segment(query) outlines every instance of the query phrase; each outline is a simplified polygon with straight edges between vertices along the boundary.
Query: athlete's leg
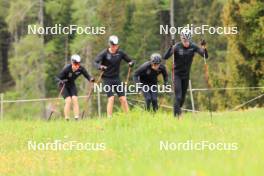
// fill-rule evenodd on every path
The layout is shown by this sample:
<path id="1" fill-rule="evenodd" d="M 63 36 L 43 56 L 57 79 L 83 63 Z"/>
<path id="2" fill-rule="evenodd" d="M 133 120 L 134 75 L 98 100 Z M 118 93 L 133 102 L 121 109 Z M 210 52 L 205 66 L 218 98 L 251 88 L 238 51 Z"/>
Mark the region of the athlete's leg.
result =
<path id="1" fill-rule="evenodd" d="M 187 91 L 188 87 L 189 79 L 182 79 L 182 96 L 180 104 L 180 107 L 182 107 L 184 103 Z"/>
<path id="2" fill-rule="evenodd" d="M 74 117 L 77 121 L 79 117 L 79 106 L 77 94 L 77 89 L 75 84 L 71 87 L 70 91 L 71 89 L 71 94 L 73 105 Z"/>
<path id="3" fill-rule="evenodd" d="M 148 112 L 150 109 L 151 99 L 151 95 L 149 91 L 142 91 L 143 95 L 145 99 L 145 105 L 146 103 L 145 107 Z"/>
<path id="4" fill-rule="evenodd" d="M 108 96 L 107 109 L 107 117 L 111 117 L 112 116 L 114 101 L 114 96 L 110 96 L 109 98 Z"/>
<path id="5" fill-rule="evenodd" d="M 129 108 L 127 100 L 125 94 L 125 89 L 124 84 L 122 84 L 119 78 L 114 80 L 114 85 L 118 86 L 119 87 L 115 87 L 114 91 L 116 92 L 119 98 L 119 99 L 121 106 L 122 109 L 126 114 L 129 110 Z"/>
<path id="6" fill-rule="evenodd" d="M 129 108 L 126 97 L 125 96 L 121 96 L 120 95 L 119 100 L 121 104 L 121 108 L 122 106 L 123 111 L 127 113 L 129 110 Z"/>
<path id="7" fill-rule="evenodd" d="M 151 92 L 151 97 L 153 109 L 154 112 L 158 110 L 158 93 L 157 89 L 153 89 L 155 90 Z"/>
<path id="8" fill-rule="evenodd" d="M 107 105 L 107 117 L 112 117 L 114 102 L 114 94 L 112 88 L 113 84 L 113 80 L 109 79 L 104 79 L 104 86 L 107 86 L 107 91 L 106 93 L 108 98 Z"/>
<path id="9" fill-rule="evenodd" d="M 71 97 L 69 96 L 65 98 L 64 114 L 66 120 L 69 120 L 70 114 L 71 101 Z"/>
<path id="10" fill-rule="evenodd" d="M 175 75 L 174 78 L 174 91 L 175 95 L 174 102 L 174 116 L 179 116 L 181 114 L 180 103 L 182 99 L 182 84 L 181 80 L 179 76 Z"/>
<path id="11" fill-rule="evenodd" d="M 74 118 L 77 120 L 79 117 L 79 110 L 78 97 L 76 96 L 72 96 L 73 108 L 74 114 Z"/>
<path id="12" fill-rule="evenodd" d="M 65 86 L 63 90 L 62 95 L 63 96 L 65 100 L 64 113 L 64 118 L 67 120 L 69 120 L 70 116 L 71 100 L 71 94 L 69 89 L 70 88 Z"/>

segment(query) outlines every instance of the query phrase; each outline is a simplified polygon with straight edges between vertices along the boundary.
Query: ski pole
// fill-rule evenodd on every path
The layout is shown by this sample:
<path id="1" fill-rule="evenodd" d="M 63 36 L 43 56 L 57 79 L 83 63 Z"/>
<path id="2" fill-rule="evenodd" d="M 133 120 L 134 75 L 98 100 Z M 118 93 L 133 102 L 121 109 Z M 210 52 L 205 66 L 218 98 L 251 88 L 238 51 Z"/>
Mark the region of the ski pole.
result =
<path id="1" fill-rule="evenodd" d="M 175 91 L 174 76 L 174 68 L 175 64 L 174 57 L 174 49 L 175 39 L 175 35 L 173 34 L 171 34 L 172 50 L 172 57 L 173 61 L 172 66 L 172 78 L 173 88 Z M 171 27 L 174 27 L 174 0 L 171 0 L 170 7 L 170 23 Z"/>
<path id="2" fill-rule="evenodd" d="M 172 78 L 173 90 L 174 95 L 175 93 L 175 69 L 174 71 L 175 64 L 174 51 L 175 39 L 175 35 L 173 34 L 171 34 L 172 44 L 172 57 L 173 61 L 172 66 Z M 174 23 L 174 0 L 171 0 L 170 7 L 170 24 L 173 28 L 175 26 Z M 180 119 L 180 116 L 178 116 L 178 119 Z M 176 100 L 177 99 L 173 100 L 176 101 Z M 176 99 L 176 96 L 175 97 Z"/>
<path id="3" fill-rule="evenodd" d="M 87 97 L 86 102 L 88 102 L 91 96 L 92 92 L 94 88 L 94 83 L 90 83 L 92 84 L 88 93 Z M 102 71 L 99 76 L 98 79 L 95 84 L 97 84 L 101 81 L 103 73 L 105 72 L 103 71 Z M 85 108 L 82 113 L 81 119 L 82 117 L 83 119 L 85 112 L 86 108 Z"/>
<path id="4" fill-rule="evenodd" d="M 64 89 L 65 85 L 65 82 L 60 90 L 59 94 L 57 98 L 57 101 L 58 101 L 58 100 L 60 97 Z M 49 114 L 48 120 L 50 120 L 52 115 L 53 115 L 54 111 L 54 107 L 51 111 L 50 116 Z M 56 102 L 55 106 L 56 105 L 59 103 L 57 102 Z"/>
<path id="5" fill-rule="evenodd" d="M 128 84 L 131 72 L 131 67 L 129 67 L 128 70 L 127 76 L 125 84 L 127 85 Z"/>
<path id="6" fill-rule="evenodd" d="M 211 99 L 211 90 L 210 92 L 211 86 L 209 80 L 209 72 L 208 65 L 206 61 L 205 55 L 205 51 L 204 52 L 203 56 L 204 60 L 204 64 L 205 78 L 206 84 L 207 82 L 208 93 L 209 109 L 211 120 L 212 123 L 212 114 Z M 205 49 L 204 47 L 204 51 Z"/>

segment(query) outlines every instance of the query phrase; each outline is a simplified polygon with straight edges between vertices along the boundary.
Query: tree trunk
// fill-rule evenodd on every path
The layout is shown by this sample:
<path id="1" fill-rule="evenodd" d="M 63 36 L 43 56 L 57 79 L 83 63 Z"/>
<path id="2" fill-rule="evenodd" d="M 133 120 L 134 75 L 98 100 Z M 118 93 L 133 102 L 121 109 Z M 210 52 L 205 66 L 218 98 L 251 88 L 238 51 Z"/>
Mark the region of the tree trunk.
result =
<path id="1" fill-rule="evenodd" d="M 160 25 L 164 26 L 170 24 L 170 15 L 169 10 L 163 10 L 159 12 Z M 171 42 L 171 36 L 169 35 L 161 35 L 161 42 L 160 49 L 161 53 L 164 53 L 166 49 L 170 46 Z"/>
<path id="2" fill-rule="evenodd" d="M 10 33 L 8 32 L 7 25 L 4 21 L 3 19 L 0 19 L 1 30 L 0 33 L 0 74 L 0 82 L 2 86 L 0 86 L 0 92 L 4 91 L 4 90 L 13 85 L 14 81 L 13 83 L 12 78 L 9 72 L 8 63 L 8 54 L 10 46 Z"/>

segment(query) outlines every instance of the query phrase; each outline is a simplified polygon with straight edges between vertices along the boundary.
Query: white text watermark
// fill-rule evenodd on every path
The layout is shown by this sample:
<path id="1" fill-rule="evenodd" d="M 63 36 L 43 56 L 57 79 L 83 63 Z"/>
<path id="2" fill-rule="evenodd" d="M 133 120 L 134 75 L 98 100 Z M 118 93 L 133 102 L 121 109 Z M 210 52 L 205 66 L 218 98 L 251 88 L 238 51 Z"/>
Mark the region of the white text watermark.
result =
<path id="1" fill-rule="evenodd" d="M 68 141 L 58 140 L 54 140 L 50 142 L 40 142 L 29 140 L 27 144 L 28 150 L 37 151 L 78 151 L 102 151 L 106 149 L 106 144 L 104 143 L 86 142 L 81 142 L 73 140 Z"/>
<path id="2" fill-rule="evenodd" d="M 188 141 L 180 142 L 161 141 L 160 140 L 159 147 L 160 151 L 206 151 L 204 150 L 211 151 L 233 151 L 238 150 L 238 143 L 234 142 L 212 142 L 204 140 L 205 141 L 197 141 L 197 142 L 190 140 L 186 140 Z"/>
<path id="3" fill-rule="evenodd" d="M 140 91 L 147 92 L 152 91 L 150 92 L 164 93 L 168 92 L 172 92 L 172 86 L 168 84 L 169 85 L 147 85 L 142 83 L 138 83 L 129 85 L 125 84 L 127 83 L 121 82 L 121 84 L 117 85 L 105 85 L 101 83 L 97 84 L 94 84 L 94 91 L 95 93 L 99 91 L 100 93 L 105 92 L 109 92 L 113 91 L 122 92 L 139 93 Z"/>
<path id="4" fill-rule="evenodd" d="M 55 24 L 54 26 L 42 27 L 43 26 L 33 25 L 28 25 L 27 32 L 28 34 L 47 35 L 57 35 L 64 34 L 69 35 L 74 34 L 83 35 L 81 34 L 90 35 L 102 35 L 106 33 L 106 27 L 100 26 L 80 26 L 73 24 L 68 26 L 64 26 L 60 24 Z"/>
<path id="5" fill-rule="evenodd" d="M 222 35 L 233 35 L 238 34 L 238 28 L 235 26 L 216 26 L 204 25 L 196 26 L 192 24 L 187 24 L 186 26 L 182 27 L 177 27 L 166 25 L 160 25 L 160 30 L 159 30 L 161 35 L 164 34 L 172 34 L 170 35 L 180 34 L 181 30 L 185 28 L 191 30 L 192 34 L 202 35 L 206 33 L 213 35 L 215 34 Z"/>

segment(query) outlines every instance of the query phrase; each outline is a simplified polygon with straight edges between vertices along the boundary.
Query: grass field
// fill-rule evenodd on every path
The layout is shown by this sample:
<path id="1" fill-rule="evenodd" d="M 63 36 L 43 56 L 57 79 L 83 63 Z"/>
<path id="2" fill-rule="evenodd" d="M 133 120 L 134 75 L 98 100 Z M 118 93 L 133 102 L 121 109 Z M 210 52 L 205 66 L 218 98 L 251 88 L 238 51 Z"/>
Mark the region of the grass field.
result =
<path id="1" fill-rule="evenodd" d="M 5 120 L 0 122 L 0 175 L 17 175 L 21 176 L 38 175 L 64 175 L 62 176 L 83 175 L 154 175 L 188 175 L 192 176 L 223 175 L 263 175 L 264 171 L 264 109 L 251 109 L 246 111 L 215 113 L 213 117 L 213 122 L 211 123 L 208 113 L 186 114 L 184 120 L 180 121 L 174 119 L 166 112 L 153 115 L 139 110 L 126 114 L 118 113 L 111 119 L 89 119 L 77 122 L 73 121 L 68 122 L 57 120 L 48 122 L 37 120 Z M 40 143 L 44 143 L 51 142 L 55 140 L 61 140 L 65 142 L 74 140 L 83 143 L 105 143 L 105 150 L 99 151 L 77 151 L 79 150 L 65 151 L 40 150 L 34 151 L 28 149 L 28 141 L 31 140 Z M 170 143 L 185 142 L 189 140 L 196 142 L 203 141 L 231 143 L 237 143 L 238 150 L 195 150 L 189 151 L 167 150 L 160 150 L 160 141 L 169 141 Z"/>

